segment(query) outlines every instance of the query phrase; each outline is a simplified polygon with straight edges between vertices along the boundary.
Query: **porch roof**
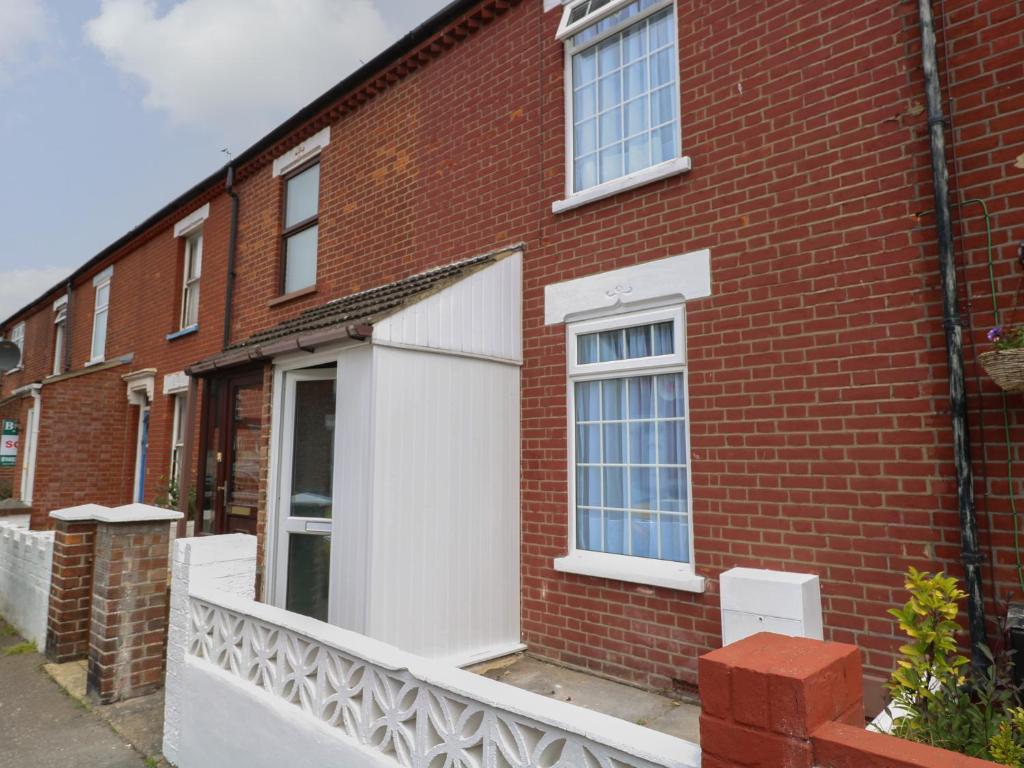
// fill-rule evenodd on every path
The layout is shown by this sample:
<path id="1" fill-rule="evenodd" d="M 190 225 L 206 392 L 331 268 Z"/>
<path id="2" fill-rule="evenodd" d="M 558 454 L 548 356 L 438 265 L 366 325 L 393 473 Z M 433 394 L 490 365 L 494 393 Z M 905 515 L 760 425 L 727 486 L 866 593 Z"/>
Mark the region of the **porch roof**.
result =
<path id="1" fill-rule="evenodd" d="M 348 295 L 307 310 L 291 318 L 231 345 L 222 352 L 194 364 L 186 370 L 191 375 L 199 375 L 253 361 L 266 359 L 293 350 L 310 350 L 318 346 L 350 338 L 361 340 L 371 338 L 374 324 L 440 291 L 520 250 L 521 246 L 513 246 L 452 263 L 369 289 Z"/>

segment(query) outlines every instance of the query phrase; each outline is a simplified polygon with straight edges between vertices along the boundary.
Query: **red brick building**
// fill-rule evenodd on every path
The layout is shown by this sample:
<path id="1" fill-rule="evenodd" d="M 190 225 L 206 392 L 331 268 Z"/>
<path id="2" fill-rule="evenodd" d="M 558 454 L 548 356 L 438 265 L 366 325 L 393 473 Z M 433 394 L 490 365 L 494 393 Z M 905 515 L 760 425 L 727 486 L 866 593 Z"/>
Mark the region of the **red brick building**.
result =
<path id="1" fill-rule="evenodd" d="M 453 4 L 242 154 L 2 324 L 6 336 L 24 339 L 24 368 L 4 375 L 0 415 L 20 421 L 22 435 L 17 464 L 0 475 L 39 512 L 80 502 L 114 503 L 165 495 L 174 460 L 188 467 L 183 484 L 197 493 L 191 518 L 202 531 L 257 531 L 271 561 L 282 558 L 281 465 L 311 467 L 316 458 L 279 442 L 301 420 L 281 386 L 314 391 L 322 373 L 295 374 L 303 349 L 322 371 L 328 350 L 377 345 L 388 318 L 474 279 L 479 264 L 446 273 L 444 285 L 400 280 L 497 251 L 492 267 L 521 258 L 520 355 L 454 351 L 515 369 L 519 384 L 516 473 L 520 540 L 508 545 L 518 561 L 517 637 L 532 653 L 653 688 L 690 687 L 699 654 L 721 643 L 717 574 L 738 565 L 820 574 L 826 638 L 860 645 L 869 677 L 887 678 L 897 641 L 886 609 L 901 600 L 902 573 L 908 565 L 960 573 L 961 544 L 919 16 L 914 4 L 775 1 L 755 10 L 740 2 L 581 2 L 488 0 Z M 971 451 L 988 620 L 993 622 L 1019 587 L 1013 504 L 1022 489 L 1008 477 L 1021 437 L 1019 394 L 1007 397 L 1007 441 L 1002 397 L 974 362 L 995 319 L 989 270 L 1005 323 L 1021 283 L 1016 244 L 1024 238 L 1024 19 L 1019 3 L 967 0 L 935 8 L 967 375 Z M 269 562 L 262 576 L 266 598 L 286 603 L 288 567 Z M 319 478 L 322 493 L 303 496 L 305 532 L 314 536 L 331 481 Z M 415 478 L 416 470 L 377 458 L 374 472 Z M 330 574 L 303 573 L 304 589 L 339 581 L 336 563 Z M 292 552 L 292 562 L 328 562 L 305 543 Z M 321 387 L 315 423 L 337 424 Z M 374 627 L 372 589 L 353 610 Z M 354 458 L 333 465 L 336 487 Z M 347 298 L 346 315 L 330 309 L 329 301 Z M 352 295 L 374 289 L 372 307 Z"/>

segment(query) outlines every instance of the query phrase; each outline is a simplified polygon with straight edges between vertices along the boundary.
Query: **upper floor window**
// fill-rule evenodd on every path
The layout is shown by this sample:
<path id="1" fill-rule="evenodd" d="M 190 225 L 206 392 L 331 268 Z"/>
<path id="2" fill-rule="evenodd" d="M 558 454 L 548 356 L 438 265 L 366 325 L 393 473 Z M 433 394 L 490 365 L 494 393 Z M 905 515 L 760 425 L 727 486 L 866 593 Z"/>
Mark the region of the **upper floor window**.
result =
<path id="1" fill-rule="evenodd" d="M 568 168 L 572 195 L 678 159 L 681 152 L 677 39 L 674 0 L 584 0 L 566 7 L 558 35 L 565 43 L 567 55 Z"/>
<path id="2" fill-rule="evenodd" d="M 66 345 L 67 303 L 67 298 L 63 297 L 55 304 L 54 317 L 54 341 L 52 375 L 58 375 L 64 372 L 64 364 Z"/>
<path id="3" fill-rule="evenodd" d="M 93 323 L 91 341 L 90 363 L 100 362 L 105 359 L 105 355 L 111 287 L 111 281 L 113 270 L 111 266 L 95 277 L 93 283 L 95 290 Z"/>
<path id="4" fill-rule="evenodd" d="M 185 248 L 184 252 L 180 328 L 185 329 L 198 325 L 198 316 L 203 246 L 203 232 L 199 230 L 189 235 L 185 240 Z"/>
<path id="5" fill-rule="evenodd" d="M 20 322 L 11 329 L 10 339 L 18 348 L 21 358 L 18 365 L 14 370 L 18 370 L 24 367 L 25 345 L 24 341 L 25 333 L 25 322 Z"/>
<path id="6" fill-rule="evenodd" d="M 315 285 L 317 265 L 319 191 L 320 170 L 319 161 L 298 169 L 285 178 L 283 248 L 283 293 L 287 294 Z"/>
<path id="7" fill-rule="evenodd" d="M 572 425 L 575 550 L 681 563 L 691 562 L 686 374 L 684 359 L 681 309 L 671 307 L 569 325 L 570 410 Z"/>

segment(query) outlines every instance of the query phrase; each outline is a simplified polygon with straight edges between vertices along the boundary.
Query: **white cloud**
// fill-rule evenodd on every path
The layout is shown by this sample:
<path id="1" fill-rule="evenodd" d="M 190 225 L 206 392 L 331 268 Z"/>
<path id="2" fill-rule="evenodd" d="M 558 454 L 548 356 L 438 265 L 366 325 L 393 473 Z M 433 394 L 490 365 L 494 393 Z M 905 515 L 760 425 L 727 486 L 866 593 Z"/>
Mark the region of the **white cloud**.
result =
<path id="1" fill-rule="evenodd" d="M 0 84 L 12 78 L 16 71 L 31 59 L 35 47 L 46 39 L 48 31 L 48 21 L 42 0 L 0 0 Z"/>
<path id="2" fill-rule="evenodd" d="M 39 297 L 42 293 L 55 286 L 71 272 L 70 267 L 43 267 L 6 270 L 0 270 L 0 322 Z"/>
<path id="3" fill-rule="evenodd" d="M 118 70 L 141 81 L 145 90 L 144 103 L 151 108 L 166 111 L 179 123 L 217 128 L 229 141 L 251 140 L 332 86 L 360 64 L 382 50 L 392 38 L 385 21 L 369 0 L 180 0 L 161 16 L 155 0 L 103 0 L 99 15 L 86 23 L 85 36 Z"/>

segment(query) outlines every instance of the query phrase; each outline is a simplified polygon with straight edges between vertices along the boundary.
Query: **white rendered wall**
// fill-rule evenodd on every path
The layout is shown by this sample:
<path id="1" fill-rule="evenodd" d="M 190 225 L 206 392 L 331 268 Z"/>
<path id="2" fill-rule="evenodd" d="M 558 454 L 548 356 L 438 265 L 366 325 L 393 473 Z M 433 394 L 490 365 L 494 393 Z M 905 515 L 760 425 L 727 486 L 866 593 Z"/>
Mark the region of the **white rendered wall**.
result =
<path id="1" fill-rule="evenodd" d="M 178 768 L 259 768 L 340 766 L 360 768 L 460 766 L 464 768 L 581 768 L 695 768 L 701 763 L 699 746 L 643 727 L 408 654 L 378 641 L 267 605 L 201 586 L 183 590 L 181 570 L 175 573 L 174 592 L 188 595 L 185 612 L 172 612 L 172 636 L 187 638 L 183 657 L 168 658 L 168 673 L 182 680 L 181 717 L 173 752 L 164 752 Z"/>
<path id="2" fill-rule="evenodd" d="M 520 647 L 519 524 L 520 425 L 519 412 L 520 370 L 516 365 L 466 357 L 375 346 L 373 510 L 367 634 L 411 652 L 460 664 L 513 651 Z"/>
<path id="3" fill-rule="evenodd" d="M 45 644 L 52 564 L 54 533 L 50 531 L 31 531 L 11 522 L 0 522 L 0 614 L 27 640 L 33 642 L 41 649 Z"/>
<path id="4" fill-rule="evenodd" d="M 189 690 L 189 684 L 184 675 L 191 623 L 189 590 L 204 586 L 215 589 L 221 593 L 251 599 L 254 595 L 256 568 L 256 537 L 239 534 L 179 539 L 174 542 L 171 563 L 171 591 L 167 654 L 163 753 L 170 763 L 179 764 L 179 751 L 186 697 Z M 204 709 L 202 715 L 211 714 Z"/>

